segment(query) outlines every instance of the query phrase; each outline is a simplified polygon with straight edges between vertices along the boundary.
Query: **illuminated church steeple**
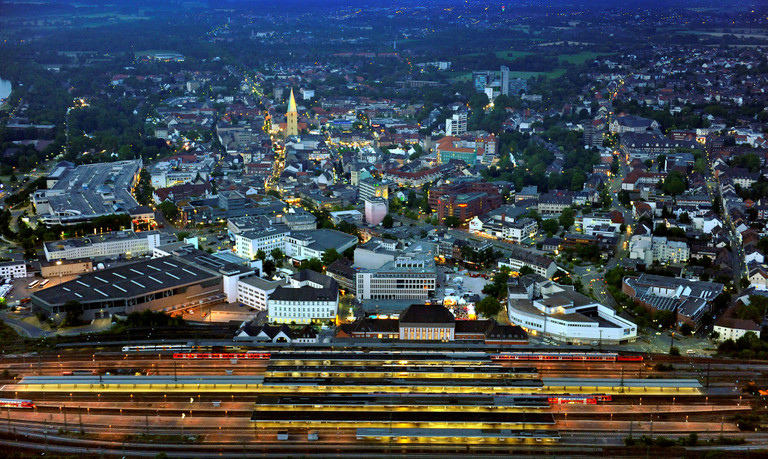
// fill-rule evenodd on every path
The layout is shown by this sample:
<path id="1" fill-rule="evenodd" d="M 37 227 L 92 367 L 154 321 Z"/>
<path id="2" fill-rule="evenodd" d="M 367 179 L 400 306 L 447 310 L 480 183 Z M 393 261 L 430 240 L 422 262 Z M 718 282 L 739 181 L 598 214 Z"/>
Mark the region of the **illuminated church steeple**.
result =
<path id="1" fill-rule="evenodd" d="M 287 113 L 286 115 L 287 119 L 286 136 L 298 136 L 298 117 L 297 108 L 294 96 L 293 90 L 291 88 L 290 96 Z"/>

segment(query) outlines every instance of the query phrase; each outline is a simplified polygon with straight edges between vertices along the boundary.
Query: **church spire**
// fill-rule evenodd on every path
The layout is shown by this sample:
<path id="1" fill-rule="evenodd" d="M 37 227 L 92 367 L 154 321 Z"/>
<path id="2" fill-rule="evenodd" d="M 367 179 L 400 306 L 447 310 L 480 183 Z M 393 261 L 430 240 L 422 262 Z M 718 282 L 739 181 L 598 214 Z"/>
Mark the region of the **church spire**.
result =
<path id="1" fill-rule="evenodd" d="M 293 112 L 297 112 L 297 109 L 293 91 L 293 89 L 292 88 L 290 92 L 290 96 L 287 113 L 288 112 L 289 113 Z"/>
<path id="2" fill-rule="evenodd" d="M 294 96 L 293 90 L 291 88 L 290 96 L 287 113 L 286 114 L 286 136 L 298 136 L 298 117 L 297 108 Z"/>

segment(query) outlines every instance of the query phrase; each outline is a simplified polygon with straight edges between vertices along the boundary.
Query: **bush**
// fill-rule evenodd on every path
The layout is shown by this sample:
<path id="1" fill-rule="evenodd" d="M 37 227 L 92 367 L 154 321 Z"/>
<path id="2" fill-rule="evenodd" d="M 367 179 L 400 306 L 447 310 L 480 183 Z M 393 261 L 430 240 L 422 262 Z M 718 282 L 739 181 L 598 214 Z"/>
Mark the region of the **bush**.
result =
<path id="1" fill-rule="evenodd" d="M 675 346 L 671 346 L 670 348 L 669 355 L 674 356 L 680 356 L 680 352 L 679 348 Z"/>

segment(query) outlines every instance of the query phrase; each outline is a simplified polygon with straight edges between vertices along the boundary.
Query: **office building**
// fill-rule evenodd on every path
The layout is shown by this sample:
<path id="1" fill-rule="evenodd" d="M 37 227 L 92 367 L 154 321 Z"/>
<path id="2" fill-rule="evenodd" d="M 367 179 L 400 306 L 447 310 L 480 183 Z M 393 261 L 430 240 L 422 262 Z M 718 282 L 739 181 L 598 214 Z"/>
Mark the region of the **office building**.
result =
<path id="1" fill-rule="evenodd" d="M 521 327 L 531 335 L 547 337 L 560 343 L 585 344 L 621 344 L 634 341 L 637 337 L 637 326 L 630 321 L 621 317 L 611 308 L 596 302 L 590 298 L 574 291 L 572 286 L 562 286 L 537 275 L 527 275 L 519 277 L 511 277 L 508 286 L 508 313 L 510 322 Z"/>
<path id="2" fill-rule="evenodd" d="M 43 246 L 46 260 L 50 261 L 61 260 L 70 260 L 86 258 L 109 257 L 120 257 L 129 258 L 152 253 L 155 247 L 177 241 L 173 234 L 162 233 L 155 231 L 135 232 L 125 230 L 105 233 L 81 238 L 75 238 L 58 241 L 45 242 Z"/>
<path id="3" fill-rule="evenodd" d="M 268 320 L 273 323 L 297 324 L 320 323 L 326 323 L 335 319 L 338 313 L 339 295 L 338 284 L 334 279 L 311 270 L 304 269 L 290 279 L 290 284 L 278 286 L 269 296 L 267 301 L 268 309 Z"/>
<path id="4" fill-rule="evenodd" d="M 437 285 L 437 273 L 436 264 L 432 252 L 412 255 L 401 255 L 377 268 L 371 269 L 358 269 L 356 273 L 356 294 L 359 300 L 427 300 L 433 296 Z"/>
<path id="5" fill-rule="evenodd" d="M 22 260 L 18 261 L 12 261 L 0 262 L 0 278 L 6 278 L 15 279 L 27 277 L 26 263 Z"/>

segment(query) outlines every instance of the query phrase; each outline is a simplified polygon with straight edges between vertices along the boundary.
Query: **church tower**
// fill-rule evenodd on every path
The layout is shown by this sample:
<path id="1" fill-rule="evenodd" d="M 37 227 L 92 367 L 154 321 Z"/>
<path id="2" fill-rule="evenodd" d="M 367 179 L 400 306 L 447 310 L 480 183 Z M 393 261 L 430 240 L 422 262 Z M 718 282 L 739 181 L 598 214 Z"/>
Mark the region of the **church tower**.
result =
<path id="1" fill-rule="evenodd" d="M 286 137 L 291 136 L 298 136 L 298 117 L 297 108 L 294 96 L 293 90 L 291 89 L 289 102 L 286 116 L 287 118 Z"/>

